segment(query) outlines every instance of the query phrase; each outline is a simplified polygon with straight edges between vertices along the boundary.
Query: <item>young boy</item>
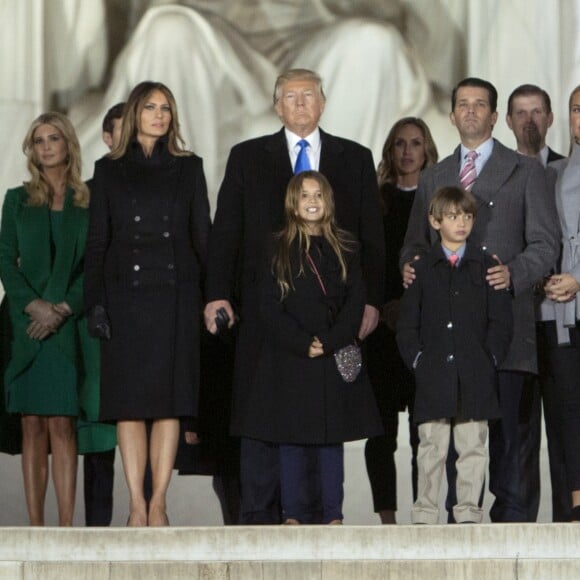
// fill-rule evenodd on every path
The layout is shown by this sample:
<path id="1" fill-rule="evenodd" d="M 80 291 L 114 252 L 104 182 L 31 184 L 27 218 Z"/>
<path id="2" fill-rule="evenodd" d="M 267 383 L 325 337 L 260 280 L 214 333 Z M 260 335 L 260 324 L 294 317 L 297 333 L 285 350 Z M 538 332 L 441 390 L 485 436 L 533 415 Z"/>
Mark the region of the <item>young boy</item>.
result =
<path id="1" fill-rule="evenodd" d="M 499 417 L 500 413 L 496 390 L 496 369 L 503 361 L 511 341 L 512 331 L 512 298 L 507 290 L 494 290 L 485 280 L 487 268 L 496 263 L 490 256 L 467 240 L 472 228 L 477 206 L 473 195 L 456 187 L 444 187 L 436 192 L 429 209 L 429 223 L 439 234 L 441 243 L 436 245 L 415 265 L 416 279 L 403 295 L 397 333 L 397 343 L 405 363 L 414 371 L 416 380 L 415 420 L 419 425 L 420 444 L 418 454 L 418 497 L 412 509 L 412 523 L 435 524 L 439 521 L 438 499 L 452 430 L 457 453 L 457 503 L 452 510 L 457 523 L 480 523 L 484 514 L 478 503 L 483 485 L 488 457 L 486 446 L 488 420 Z"/>

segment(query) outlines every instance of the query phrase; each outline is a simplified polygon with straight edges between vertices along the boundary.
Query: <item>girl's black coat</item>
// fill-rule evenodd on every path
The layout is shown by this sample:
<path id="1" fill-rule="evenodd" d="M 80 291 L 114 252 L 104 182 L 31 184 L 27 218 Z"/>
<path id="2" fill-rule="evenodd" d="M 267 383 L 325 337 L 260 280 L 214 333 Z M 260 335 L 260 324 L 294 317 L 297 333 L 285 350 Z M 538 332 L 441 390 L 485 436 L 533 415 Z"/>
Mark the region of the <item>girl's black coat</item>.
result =
<path id="1" fill-rule="evenodd" d="M 512 299 L 509 291 L 492 289 L 485 280 L 487 268 L 497 263 L 487 254 L 468 242 L 462 261 L 457 268 L 451 268 L 440 244 L 436 244 L 423 258 L 414 264 L 417 278 L 404 293 L 398 325 L 397 340 L 402 357 L 411 370 L 417 355 L 421 352 L 415 371 L 416 384 L 415 419 L 417 423 L 438 419 L 459 417 L 477 420 L 496 418 L 500 415 L 496 386 L 496 367 L 502 363 L 507 353 L 512 335 Z"/>
<path id="2" fill-rule="evenodd" d="M 295 287 L 284 300 L 280 302 L 280 290 L 268 266 L 264 267 L 261 285 L 260 322 L 265 336 L 247 405 L 243 430 L 245 436 L 266 441 L 301 444 L 325 444 L 366 438 L 382 433 L 381 423 L 369 380 L 364 370 L 354 383 L 345 383 L 337 371 L 333 354 L 335 350 L 352 343 L 359 329 L 366 298 L 358 252 L 348 254 L 348 278 L 345 284 L 341 281 L 339 263 L 329 243 L 323 238 L 312 238 L 311 255 L 321 275 L 327 292 L 325 297 L 315 275 L 305 262 L 304 274 L 294 279 Z M 325 356 L 312 359 L 308 357 L 308 351 L 314 335 L 324 344 Z M 293 269 L 297 272 L 297 252 L 294 252 Z"/>

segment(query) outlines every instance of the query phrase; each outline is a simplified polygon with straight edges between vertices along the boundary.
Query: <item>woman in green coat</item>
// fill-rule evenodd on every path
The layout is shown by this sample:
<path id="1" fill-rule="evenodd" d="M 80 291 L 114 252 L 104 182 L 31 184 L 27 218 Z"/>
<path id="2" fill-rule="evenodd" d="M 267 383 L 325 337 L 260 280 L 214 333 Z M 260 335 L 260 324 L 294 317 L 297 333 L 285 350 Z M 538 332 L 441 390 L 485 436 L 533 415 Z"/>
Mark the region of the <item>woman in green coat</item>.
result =
<path id="1" fill-rule="evenodd" d="M 26 500 L 31 525 L 44 525 L 44 505 L 49 473 L 49 450 L 52 455 L 52 477 L 56 493 L 60 526 L 72 526 L 76 484 L 77 460 L 75 433 L 75 419 L 78 414 L 82 369 L 80 358 L 79 315 L 82 310 L 82 268 L 88 217 L 89 192 L 80 177 L 81 164 L 79 143 L 69 119 L 58 113 L 46 113 L 34 120 L 22 144 L 31 178 L 23 186 L 7 191 L 3 206 L 0 233 L 0 276 L 6 295 L 12 329 L 11 354 L 4 377 L 7 411 L 21 415 L 22 434 L 22 463 Z"/>

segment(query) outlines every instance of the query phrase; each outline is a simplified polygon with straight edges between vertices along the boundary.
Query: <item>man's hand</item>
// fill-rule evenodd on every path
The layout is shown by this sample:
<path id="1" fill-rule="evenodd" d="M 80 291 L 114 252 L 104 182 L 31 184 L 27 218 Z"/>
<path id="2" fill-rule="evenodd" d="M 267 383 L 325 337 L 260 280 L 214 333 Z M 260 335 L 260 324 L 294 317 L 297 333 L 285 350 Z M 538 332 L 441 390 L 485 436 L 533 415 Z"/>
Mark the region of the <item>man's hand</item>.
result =
<path id="1" fill-rule="evenodd" d="M 509 289 L 511 284 L 511 278 L 509 269 L 507 265 L 504 265 L 496 254 L 492 256 L 498 263 L 498 265 L 488 268 L 486 279 L 489 285 L 493 287 L 496 290 Z"/>
<path id="2" fill-rule="evenodd" d="M 229 316 L 228 328 L 231 328 L 234 324 L 234 313 L 230 303 L 228 300 L 217 300 L 210 302 L 208 302 L 204 310 L 204 319 L 207 330 L 212 334 L 216 334 L 218 330 L 217 325 L 215 320 L 217 311 L 220 308 L 224 308 Z"/>
<path id="3" fill-rule="evenodd" d="M 402 270 L 401 275 L 402 275 L 403 283 L 404 288 L 408 288 L 412 284 L 416 277 L 415 270 L 411 264 L 416 261 L 420 259 L 420 255 L 415 255 L 412 261 L 405 263 Z"/>
<path id="4" fill-rule="evenodd" d="M 393 299 L 383 305 L 382 315 L 382 319 L 386 325 L 392 332 L 396 332 L 396 328 L 399 315 L 400 311 L 400 299 Z"/>
<path id="5" fill-rule="evenodd" d="M 198 432 L 189 431 L 185 431 L 184 436 L 184 437 L 186 444 L 191 445 L 196 445 L 200 443 L 200 439 L 197 433 Z"/>
<path id="6" fill-rule="evenodd" d="M 317 337 L 313 337 L 312 343 L 310 345 L 308 354 L 309 358 L 315 358 L 324 354 L 323 345 Z"/>
<path id="7" fill-rule="evenodd" d="M 374 331 L 378 324 L 380 315 L 379 310 L 375 307 L 371 305 L 367 304 L 365 306 L 362 320 L 358 335 L 358 336 L 361 341 L 365 339 L 368 335 Z"/>

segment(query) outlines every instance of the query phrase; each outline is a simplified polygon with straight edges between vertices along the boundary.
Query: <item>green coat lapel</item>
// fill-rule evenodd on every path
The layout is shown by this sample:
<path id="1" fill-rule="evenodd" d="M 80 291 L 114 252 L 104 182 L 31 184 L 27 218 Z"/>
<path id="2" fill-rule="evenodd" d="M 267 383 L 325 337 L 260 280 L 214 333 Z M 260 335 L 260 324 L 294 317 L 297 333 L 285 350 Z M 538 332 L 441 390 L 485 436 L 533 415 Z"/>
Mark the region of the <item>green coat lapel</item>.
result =
<path id="1" fill-rule="evenodd" d="M 59 246 L 55 254 L 52 274 L 49 279 L 43 295 L 44 299 L 53 302 L 58 302 L 62 300 L 67 291 L 67 287 L 70 281 L 71 274 L 78 262 L 79 249 L 82 255 L 83 247 L 79 248 L 79 243 L 84 246 L 84 240 L 79 240 L 79 230 L 81 225 L 84 221 L 81 212 L 85 211 L 73 205 L 73 191 L 69 188 L 66 193 L 65 203 L 63 210 L 62 237 L 65 242 Z M 51 220 L 47 220 L 49 229 Z"/>

